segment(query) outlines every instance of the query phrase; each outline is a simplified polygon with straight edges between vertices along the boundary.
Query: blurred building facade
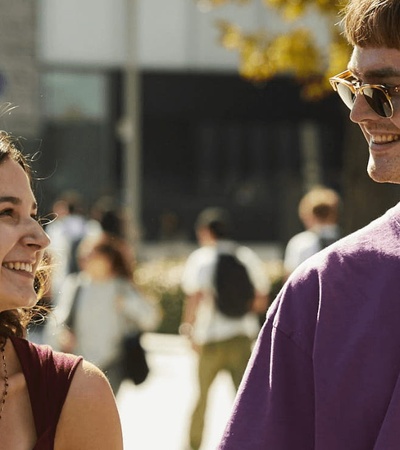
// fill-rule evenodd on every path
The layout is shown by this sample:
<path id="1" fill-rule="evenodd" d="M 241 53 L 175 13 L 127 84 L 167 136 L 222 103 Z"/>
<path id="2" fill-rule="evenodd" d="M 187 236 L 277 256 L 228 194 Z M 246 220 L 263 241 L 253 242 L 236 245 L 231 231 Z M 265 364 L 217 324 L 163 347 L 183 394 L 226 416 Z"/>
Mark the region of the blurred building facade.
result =
<path id="1" fill-rule="evenodd" d="M 207 12 L 206 4 L 183 0 L 36 0 L 0 0 L 8 14 L 2 16 L 4 38 L 0 50 L 7 57 L 1 67 L 0 76 L 0 101 L 20 105 L 11 115 L 2 118 L 3 126 L 26 137 L 33 151 L 40 150 L 43 155 L 39 160 L 44 209 L 62 192 L 72 188 L 81 192 L 89 204 L 104 194 L 111 194 L 130 204 L 134 223 L 141 229 L 142 239 L 152 241 L 163 239 L 192 239 L 193 220 L 204 206 L 219 205 L 229 208 L 238 220 L 239 240 L 285 242 L 301 225 L 292 218 L 303 190 L 315 183 L 325 183 L 340 190 L 343 140 L 342 106 L 334 95 L 312 104 L 301 98 L 299 86 L 289 77 L 276 79 L 262 86 L 255 86 L 237 75 L 237 56 L 218 45 L 217 18 L 228 19 L 250 29 L 264 26 L 275 33 L 283 28 L 273 11 L 267 14 L 262 2 L 254 2 L 244 8 L 234 5 Z M 326 42 L 325 29 L 320 25 L 321 46 Z M 308 25 L 319 26 L 312 16 Z"/>

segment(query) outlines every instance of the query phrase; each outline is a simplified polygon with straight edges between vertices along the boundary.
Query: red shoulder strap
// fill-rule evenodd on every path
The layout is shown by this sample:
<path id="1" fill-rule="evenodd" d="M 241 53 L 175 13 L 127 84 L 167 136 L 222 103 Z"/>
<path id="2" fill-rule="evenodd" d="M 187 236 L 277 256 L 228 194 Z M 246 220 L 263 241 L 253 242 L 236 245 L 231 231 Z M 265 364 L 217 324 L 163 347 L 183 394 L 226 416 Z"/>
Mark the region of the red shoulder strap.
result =
<path id="1" fill-rule="evenodd" d="M 75 372 L 78 365 L 82 359 L 82 357 L 55 352 L 48 345 L 36 345 L 24 339 L 13 337 L 11 339 L 19 359 L 27 383 L 38 439 L 39 442 L 42 435 L 50 433 L 54 436 L 59 417 Z"/>

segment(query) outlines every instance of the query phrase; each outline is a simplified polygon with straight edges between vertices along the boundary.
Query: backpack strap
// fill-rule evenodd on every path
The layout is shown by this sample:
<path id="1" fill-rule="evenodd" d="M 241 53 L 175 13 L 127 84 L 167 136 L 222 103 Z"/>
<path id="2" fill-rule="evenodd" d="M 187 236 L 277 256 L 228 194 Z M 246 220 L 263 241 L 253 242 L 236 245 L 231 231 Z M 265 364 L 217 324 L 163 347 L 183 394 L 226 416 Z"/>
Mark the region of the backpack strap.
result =
<path id="1" fill-rule="evenodd" d="M 338 238 L 334 237 L 328 238 L 330 237 L 326 237 L 319 235 L 316 233 L 318 238 L 318 242 L 319 244 L 320 250 L 322 250 L 332 244 L 338 240 Z"/>

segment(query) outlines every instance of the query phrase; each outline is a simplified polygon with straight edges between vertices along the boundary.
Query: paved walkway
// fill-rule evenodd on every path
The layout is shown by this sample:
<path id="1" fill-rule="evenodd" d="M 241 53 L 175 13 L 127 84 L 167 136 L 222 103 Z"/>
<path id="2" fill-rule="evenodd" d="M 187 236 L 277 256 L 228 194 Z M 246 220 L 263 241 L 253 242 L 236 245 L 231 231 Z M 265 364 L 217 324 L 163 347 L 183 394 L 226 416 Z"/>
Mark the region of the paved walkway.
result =
<path id="1" fill-rule="evenodd" d="M 122 422 L 125 450 L 184 450 L 185 448 L 191 411 L 197 394 L 197 386 L 195 377 L 196 365 L 196 357 L 184 339 L 178 336 L 157 334 L 145 334 L 143 342 L 148 352 L 148 357 L 151 373 L 145 383 L 139 386 L 135 386 L 128 381 L 124 382 L 118 394 L 117 400 Z M 227 374 L 221 373 L 215 381 L 209 395 L 209 405 L 206 419 L 205 434 L 201 450 L 215 450 L 229 415 L 234 397 L 234 390 L 231 382 Z"/>

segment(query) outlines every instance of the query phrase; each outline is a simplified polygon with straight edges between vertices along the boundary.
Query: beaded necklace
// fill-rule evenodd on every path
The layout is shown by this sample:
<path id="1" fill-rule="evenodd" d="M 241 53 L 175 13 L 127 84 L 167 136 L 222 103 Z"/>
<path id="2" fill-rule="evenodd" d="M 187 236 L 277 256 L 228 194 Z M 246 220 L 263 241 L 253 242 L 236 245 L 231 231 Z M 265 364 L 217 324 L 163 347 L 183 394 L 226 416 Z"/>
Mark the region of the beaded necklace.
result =
<path id="1" fill-rule="evenodd" d="M 9 385 L 8 380 L 8 374 L 5 353 L 6 339 L 4 339 L 1 343 L 0 349 L 1 357 L 1 363 L 3 375 L 4 387 L 1 398 L 0 403 L 0 420 L 1 420 L 3 416 L 3 412 L 6 401 L 6 400 L 8 393 L 8 389 Z"/>

